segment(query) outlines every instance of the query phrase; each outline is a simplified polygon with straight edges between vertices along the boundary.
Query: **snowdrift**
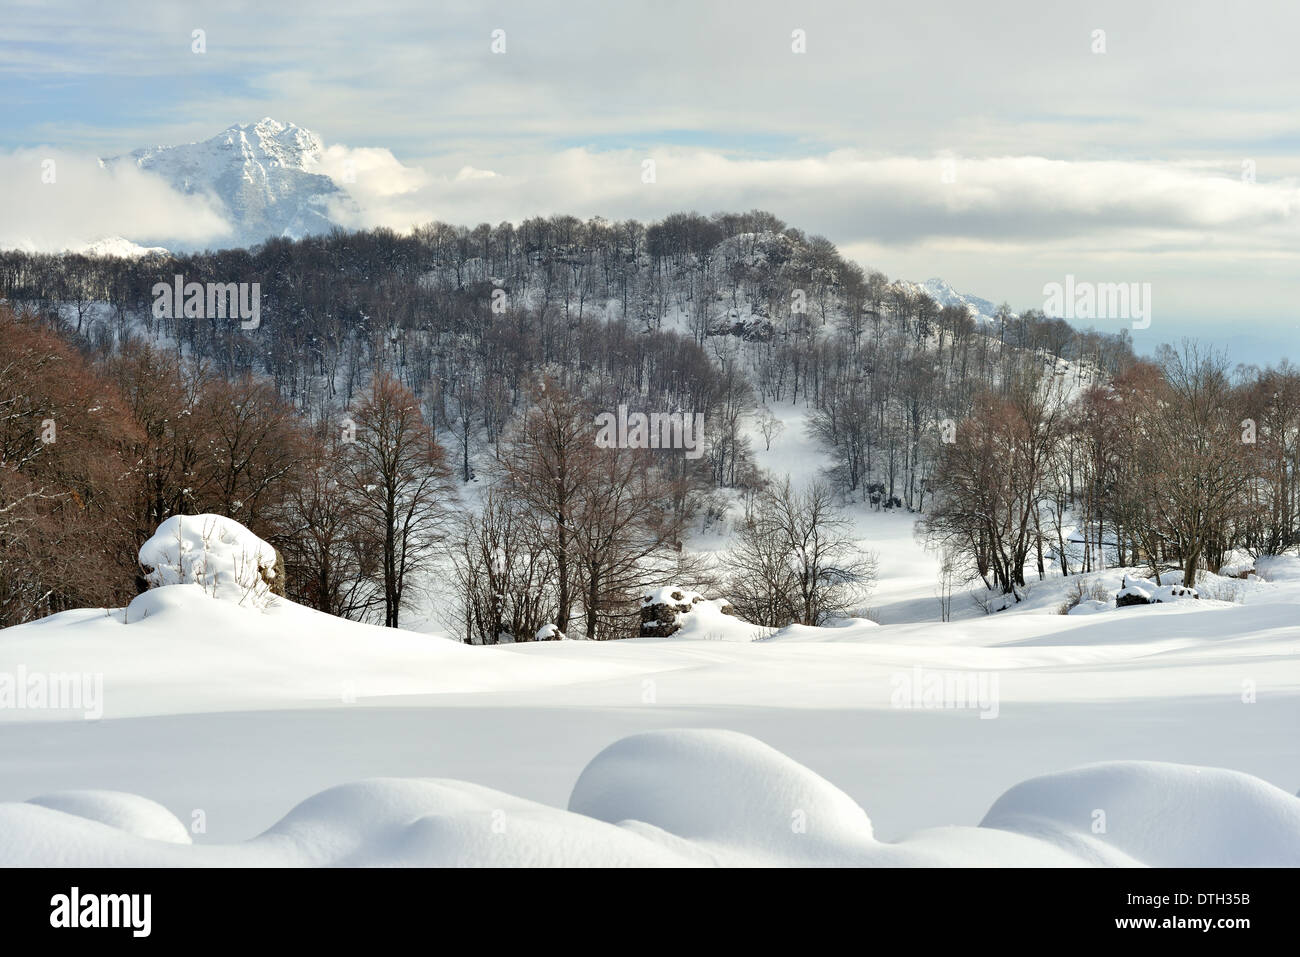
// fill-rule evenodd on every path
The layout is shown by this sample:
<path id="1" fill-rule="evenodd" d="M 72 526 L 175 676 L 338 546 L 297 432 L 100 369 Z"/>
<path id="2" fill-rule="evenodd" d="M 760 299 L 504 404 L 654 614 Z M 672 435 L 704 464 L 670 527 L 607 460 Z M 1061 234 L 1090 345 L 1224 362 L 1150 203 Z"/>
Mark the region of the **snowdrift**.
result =
<path id="1" fill-rule="evenodd" d="M 612 662 L 559 662 L 526 659 L 502 650 L 492 654 L 441 637 L 364 624 L 334 617 L 277 597 L 260 609 L 214 596 L 197 582 L 157 587 L 137 596 L 126 609 L 76 609 L 0 632 L 0 671 L 12 671 L 20 664 L 27 674 L 102 676 L 103 718 L 351 703 L 393 696 L 504 690 L 556 685 L 621 674 L 625 669 Z M 81 717 L 59 709 L 0 710 L 0 721 L 68 720 Z"/>
<path id="2" fill-rule="evenodd" d="M 705 865 L 908 866 L 1036 865 L 1045 866 L 1300 866 L 1300 798 L 1238 772 L 1147 762 L 1107 763 L 1024 781 L 999 798 L 980 826 L 925 830 L 895 845 L 876 841 L 867 813 L 834 785 L 779 752 L 744 734 L 707 730 L 677 730 L 637 734 L 615 742 L 587 764 L 564 811 L 472 784 L 447 780 L 375 779 L 328 789 L 301 803 L 272 828 L 248 842 L 229 845 L 189 844 L 184 825 L 163 808 L 140 797 L 101 792 L 80 792 L 0 805 L 0 864 L 11 866 L 457 866 L 688 866 Z M 1105 826 L 1097 829 L 1098 811 L 1104 811 Z"/>

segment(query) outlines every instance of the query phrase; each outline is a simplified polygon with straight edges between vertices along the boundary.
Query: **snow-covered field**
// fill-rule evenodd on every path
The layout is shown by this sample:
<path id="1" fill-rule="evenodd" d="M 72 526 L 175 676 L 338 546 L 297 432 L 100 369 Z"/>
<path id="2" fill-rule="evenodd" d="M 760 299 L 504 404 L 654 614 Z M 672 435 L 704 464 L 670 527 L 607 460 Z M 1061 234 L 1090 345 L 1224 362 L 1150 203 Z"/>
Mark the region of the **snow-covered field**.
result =
<path id="1" fill-rule="evenodd" d="M 466 647 L 437 637 L 353 624 L 274 599 L 265 611 L 184 583 L 156 588 L 123 610 L 78 610 L 0 633 L 0 674 L 27 678 L 0 718 L 0 857 L 6 864 L 657 863 L 1300 865 L 1300 577 L 1292 561 L 1277 563 L 1240 603 L 1188 602 L 1068 616 L 1040 607 L 957 621 L 787 629 L 759 642 L 689 630 L 704 637 Z M 79 700 L 56 676 L 86 676 Z"/>
<path id="2" fill-rule="evenodd" d="M 468 647 L 433 634 L 386 629 L 336 619 L 269 595 L 275 553 L 236 524 L 212 515 L 169 520 L 140 552 L 155 587 L 124 609 L 78 609 L 0 633 L 0 865 L 495 864 L 1300 865 L 1300 558 L 1263 561 L 1253 579 L 1206 577 L 1200 599 L 1116 609 L 1113 596 L 1140 568 L 1085 575 L 1084 592 L 1109 596 L 1060 614 L 1074 583 L 1053 573 L 1013 608 L 988 617 L 962 589 L 953 594 L 952 622 L 939 622 L 938 559 L 913 537 L 914 514 L 851 509 L 857 540 L 879 556 L 879 579 L 865 617 L 769 633 L 700 601 L 673 638 Z M 801 411 L 776 410 L 787 426 L 758 463 L 801 484 L 815 477 L 826 458 L 807 436 Z M 691 540 L 701 554 L 728 546 L 725 528 Z M 422 630 L 437 630 L 437 614 L 412 616 Z M 431 587 L 431 609 L 450 600 Z"/>

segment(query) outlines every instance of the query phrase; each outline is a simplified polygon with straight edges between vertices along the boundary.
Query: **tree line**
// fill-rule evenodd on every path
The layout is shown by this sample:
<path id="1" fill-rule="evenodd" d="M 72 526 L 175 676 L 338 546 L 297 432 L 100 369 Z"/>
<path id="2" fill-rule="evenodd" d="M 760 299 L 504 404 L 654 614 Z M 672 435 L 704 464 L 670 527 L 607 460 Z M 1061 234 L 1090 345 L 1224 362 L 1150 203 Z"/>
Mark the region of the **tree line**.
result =
<path id="1" fill-rule="evenodd" d="M 1017 600 L 1024 591 L 1026 566 L 1043 578 L 1049 562 L 1066 575 L 1115 566 L 1146 565 L 1157 580 L 1165 569 L 1180 569 L 1184 585 L 1193 586 L 1202 567 L 1217 574 L 1239 549 L 1254 557 L 1278 555 L 1300 543 L 1300 371 L 1285 362 L 1272 368 L 1231 368 L 1225 356 L 1187 341 L 1180 347 L 1163 346 L 1155 361 L 1133 361 L 1116 374 L 1075 393 L 1027 364 L 992 390 L 976 395 L 971 413 L 956 426 L 951 442 L 941 446 L 933 478 L 933 508 L 918 524 L 929 540 L 956 556 L 970 576 Z"/>

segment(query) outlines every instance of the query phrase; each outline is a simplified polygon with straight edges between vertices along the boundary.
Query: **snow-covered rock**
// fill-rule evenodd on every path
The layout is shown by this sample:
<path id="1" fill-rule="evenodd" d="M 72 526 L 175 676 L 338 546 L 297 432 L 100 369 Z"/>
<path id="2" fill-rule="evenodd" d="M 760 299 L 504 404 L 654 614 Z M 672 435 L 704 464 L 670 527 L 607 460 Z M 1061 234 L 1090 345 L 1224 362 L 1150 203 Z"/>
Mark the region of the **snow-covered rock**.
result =
<path id="1" fill-rule="evenodd" d="M 220 203 L 234 230 L 228 241 L 231 246 L 251 246 L 273 237 L 286 236 L 296 238 L 329 231 L 334 225 L 330 212 L 335 209 L 349 207 L 350 198 L 331 178 L 319 172 L 324 147 L 320 137 L 308 130 L 267 117 L 254 124 L 236 124 L 205 141 L 181 145 L 152 147 L 100 161 L 107 167 L 126 162 L 158 175 L 181 193 L 213 196 Z M 149 241 L 180 249 L 186 244 L 167 236 L 129 237 L 138 242 Z"/>
<path id="2" fill-rule="evenodd" d="M 175 515 L 164 521 L 139 551 L 139 560 L 149 584 L 153 588 L 194 583 L 212 597 L 262 609 L 272 598 L 277 562 L 276 550 L 235 520 L 216 514 Z"/>
<path id="3" fill-rule="evenodd" d="M 707 599 L 700 593 L 674 585 L 663 586 L 644 596 L 641 605 L 641 637 L 667 637 L 689 630 L 692 637 L 704 637 L 707 629 L 721 626 L 729 632 L 739 620 L 729 604 L 723 599 Z"/>
<path id="4" fill-rule="evenodd" d="M 1199 599 L 1199 594 L 1195 589 L 1186 587 L 1178 582 L 1170 582 L 1157 585 L 1149 580 L 1130 577 L 1126 575 L 1123 580 L 1122 585 L 1115 597 L 1117 608 L 1137 605 L 1167 603 L 1178 601 Z"/>

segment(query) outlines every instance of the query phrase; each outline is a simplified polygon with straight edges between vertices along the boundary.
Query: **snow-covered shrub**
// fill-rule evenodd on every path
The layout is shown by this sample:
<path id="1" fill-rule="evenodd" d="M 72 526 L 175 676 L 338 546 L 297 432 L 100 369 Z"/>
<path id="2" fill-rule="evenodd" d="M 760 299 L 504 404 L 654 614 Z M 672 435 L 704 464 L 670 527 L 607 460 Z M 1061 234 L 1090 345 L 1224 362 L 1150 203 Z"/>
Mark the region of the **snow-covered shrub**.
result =
<path id="1" fill-rule="evenodd" d="M 1076 576 L 1067 594 L 1066 600 L 1060 608 L 1060 613 L 1064 615 L 1070 614 L 1081 605 L 1086 605 L 1089 611 L 1097 610 L 1097 605 L 1108 606 L 1109 602 L 1109 595 L 1105 586 L 1099 581 L 1090 581 L 1081 576 Z"/>
<path id="2" fill-rule="evenodd" d="M 271 599 L 277 575 L 278 555 L 272 546 L 232 519 L 216 514 L 175 515 L 164 521 L 139 551 L 139 560 L 150 588 L 181 584 L 197 584 L 212 597 L 263 609 Z"/>
<path id="3" fill-rule="evenodd" d="M 1198 591 L 1208 599 L 1232 603 L 1240 603 L 1242 590 L 1238 583 L 1239 579 L 1233 577 L 1207 576 L 1200 583 Z"/>

